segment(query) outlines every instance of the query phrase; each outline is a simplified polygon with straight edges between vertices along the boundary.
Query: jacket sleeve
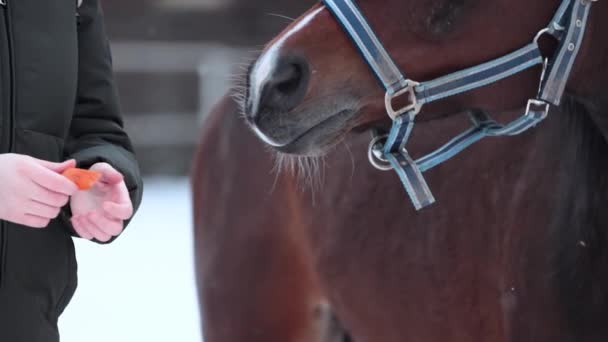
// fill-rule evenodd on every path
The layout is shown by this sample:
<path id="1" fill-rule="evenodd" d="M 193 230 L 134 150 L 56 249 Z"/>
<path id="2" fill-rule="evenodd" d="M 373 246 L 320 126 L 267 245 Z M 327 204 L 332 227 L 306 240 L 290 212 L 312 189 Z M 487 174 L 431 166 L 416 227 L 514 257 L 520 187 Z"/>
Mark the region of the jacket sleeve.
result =
<path id="1" fill-rule="evenodd" d="M 79 10 L 78 27 L 78 50 L 79 56 L 77 100 L 66 144 L 66 158 L 75 158 L 80 168 L 88 168 L 99 162 L 106 162 L 123 174 L 135 211 L 139 206 L 142 198 L 143 186 L 138 164 L 135 158 L 131 142 L 124 129 L 113 73 L 110 49 L 103 22 L 103 17 L 99 0 L 84 0 Z"/>

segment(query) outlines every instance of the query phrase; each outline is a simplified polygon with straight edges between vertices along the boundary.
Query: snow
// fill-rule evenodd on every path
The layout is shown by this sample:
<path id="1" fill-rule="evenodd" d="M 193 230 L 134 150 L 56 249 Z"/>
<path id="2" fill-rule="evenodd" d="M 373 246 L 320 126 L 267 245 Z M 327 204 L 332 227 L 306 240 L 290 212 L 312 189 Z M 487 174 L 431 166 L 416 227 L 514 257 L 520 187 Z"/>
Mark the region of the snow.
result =
<path id="1" fill-rule="evenodd" d="M 146 180 L 143 202 L 137 215 L 126 231 L 114 244 L 103 246 L 80 240 L 76 241 L 77 258 L 79 263 L 79 288 L 60 320 L 61 342 L 123 342 L 142 341 L 151 342 L 160 341 L 201 342 L 200 326 L 194 274 L 190 195 L 188 179 L 155 178 Z"/>

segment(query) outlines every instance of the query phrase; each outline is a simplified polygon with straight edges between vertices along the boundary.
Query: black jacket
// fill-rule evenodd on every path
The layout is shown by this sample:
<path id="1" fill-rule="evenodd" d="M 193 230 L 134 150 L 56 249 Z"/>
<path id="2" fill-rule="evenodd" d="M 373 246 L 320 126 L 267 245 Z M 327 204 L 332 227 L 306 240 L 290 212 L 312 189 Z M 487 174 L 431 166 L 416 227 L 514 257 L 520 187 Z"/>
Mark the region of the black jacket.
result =
<path id="1" fill-rule="evenodd" d="M 129 139 L 124 131 L 112 72 L 110 52 L 98 0 L 85 0 L 77 10 L 77 0 L 0 0 L 0 67 L 0 153 L 14 152 L 56 162 L 75 157 L 80 167 L 86 168 L 97 162 L 104 161 L 110 163 L 124 175 L 135 209 L 141 201 L 142 185 L 138 167 Z M 69 220 L 68 209 L 45 229 L 32 229 L 0 221 L 0 342 L 58 342 L 57 321 L 76 289 L 76 264 Z"/>

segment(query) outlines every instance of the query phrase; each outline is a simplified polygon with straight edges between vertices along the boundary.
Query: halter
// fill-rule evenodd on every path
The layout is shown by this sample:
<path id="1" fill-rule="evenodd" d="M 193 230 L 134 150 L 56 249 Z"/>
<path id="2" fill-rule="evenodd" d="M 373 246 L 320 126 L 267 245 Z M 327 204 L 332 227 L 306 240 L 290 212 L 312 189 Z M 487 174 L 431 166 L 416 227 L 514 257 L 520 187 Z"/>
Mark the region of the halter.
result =
<path id="1" fill-rule="evenodd" d="M 387 136 L 375 131 L 369 150 L 370 162 L 377 168 L 384 171 L 395 169 L 417 211 L 436 202 L 422 173 L 446 161 L 485 137 L 512 136 L 522 133 L 535 126 L 547 117 L 551 106 L 559 106 L 583 39 L 591 6 L 596 0 L 563 0 L 550 24 L 538 33 L 531 43 L 518 50 L 492 61 L 429 81 L 420 83 L 407 78 L 401 72 L 384 47 L 353 0 L 323 0 L 354 42 L 373 71 L 386 90 L 385 102 L 387 114 L 393 121 L 393 127 Z M 418 160 L 412 158 L 406 148 L 417 116 L 425 104 L 489 85 L 538 65 L 544 65 L 538 95 L 528 101 L 525 113 L 519 118 L 505 125 L 500 124 L 483 112 L 470 113 L 472 128 L 458 136 L 439 149 Z M 559 45 L 553 57 L 543 59 L 538 40 L 548 34 L 558 41 Z M 406 95 L 410 102 L 403 108 L 394 108 L 395 99 Z"/>

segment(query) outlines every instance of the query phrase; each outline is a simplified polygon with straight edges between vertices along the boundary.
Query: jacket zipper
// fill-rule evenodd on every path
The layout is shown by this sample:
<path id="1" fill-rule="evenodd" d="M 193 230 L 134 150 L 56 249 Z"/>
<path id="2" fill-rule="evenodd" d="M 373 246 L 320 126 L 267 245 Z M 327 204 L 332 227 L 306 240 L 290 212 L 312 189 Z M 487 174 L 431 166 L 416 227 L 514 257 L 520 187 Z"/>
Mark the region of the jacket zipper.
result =
<path id="1" fill-rule="evenodd" d="M 9 85 L 6 98 L 9 102 L 8 107 L 8 113 L 5 113 L 6 120 L 4 129 L 6 140 L 6 151 L 10 153 L 13 149 L 14 141 L 14 136 L 13 132 L 14 128 L 15 98 L 15 93 L 14 88 L 15 78 L 13 49 L 12 30 L 11 18 L 8 5 L 7 0 L 0 0 L 0 6 L 3 10 L 6 28 L 6 37 L 8 44 L 8 71 Z M 8 235 L 7 232 L 7 223 L 3 221 L 0 224 L 0 288 L 2 287 L 4 280 L 6 255 Z"/>

